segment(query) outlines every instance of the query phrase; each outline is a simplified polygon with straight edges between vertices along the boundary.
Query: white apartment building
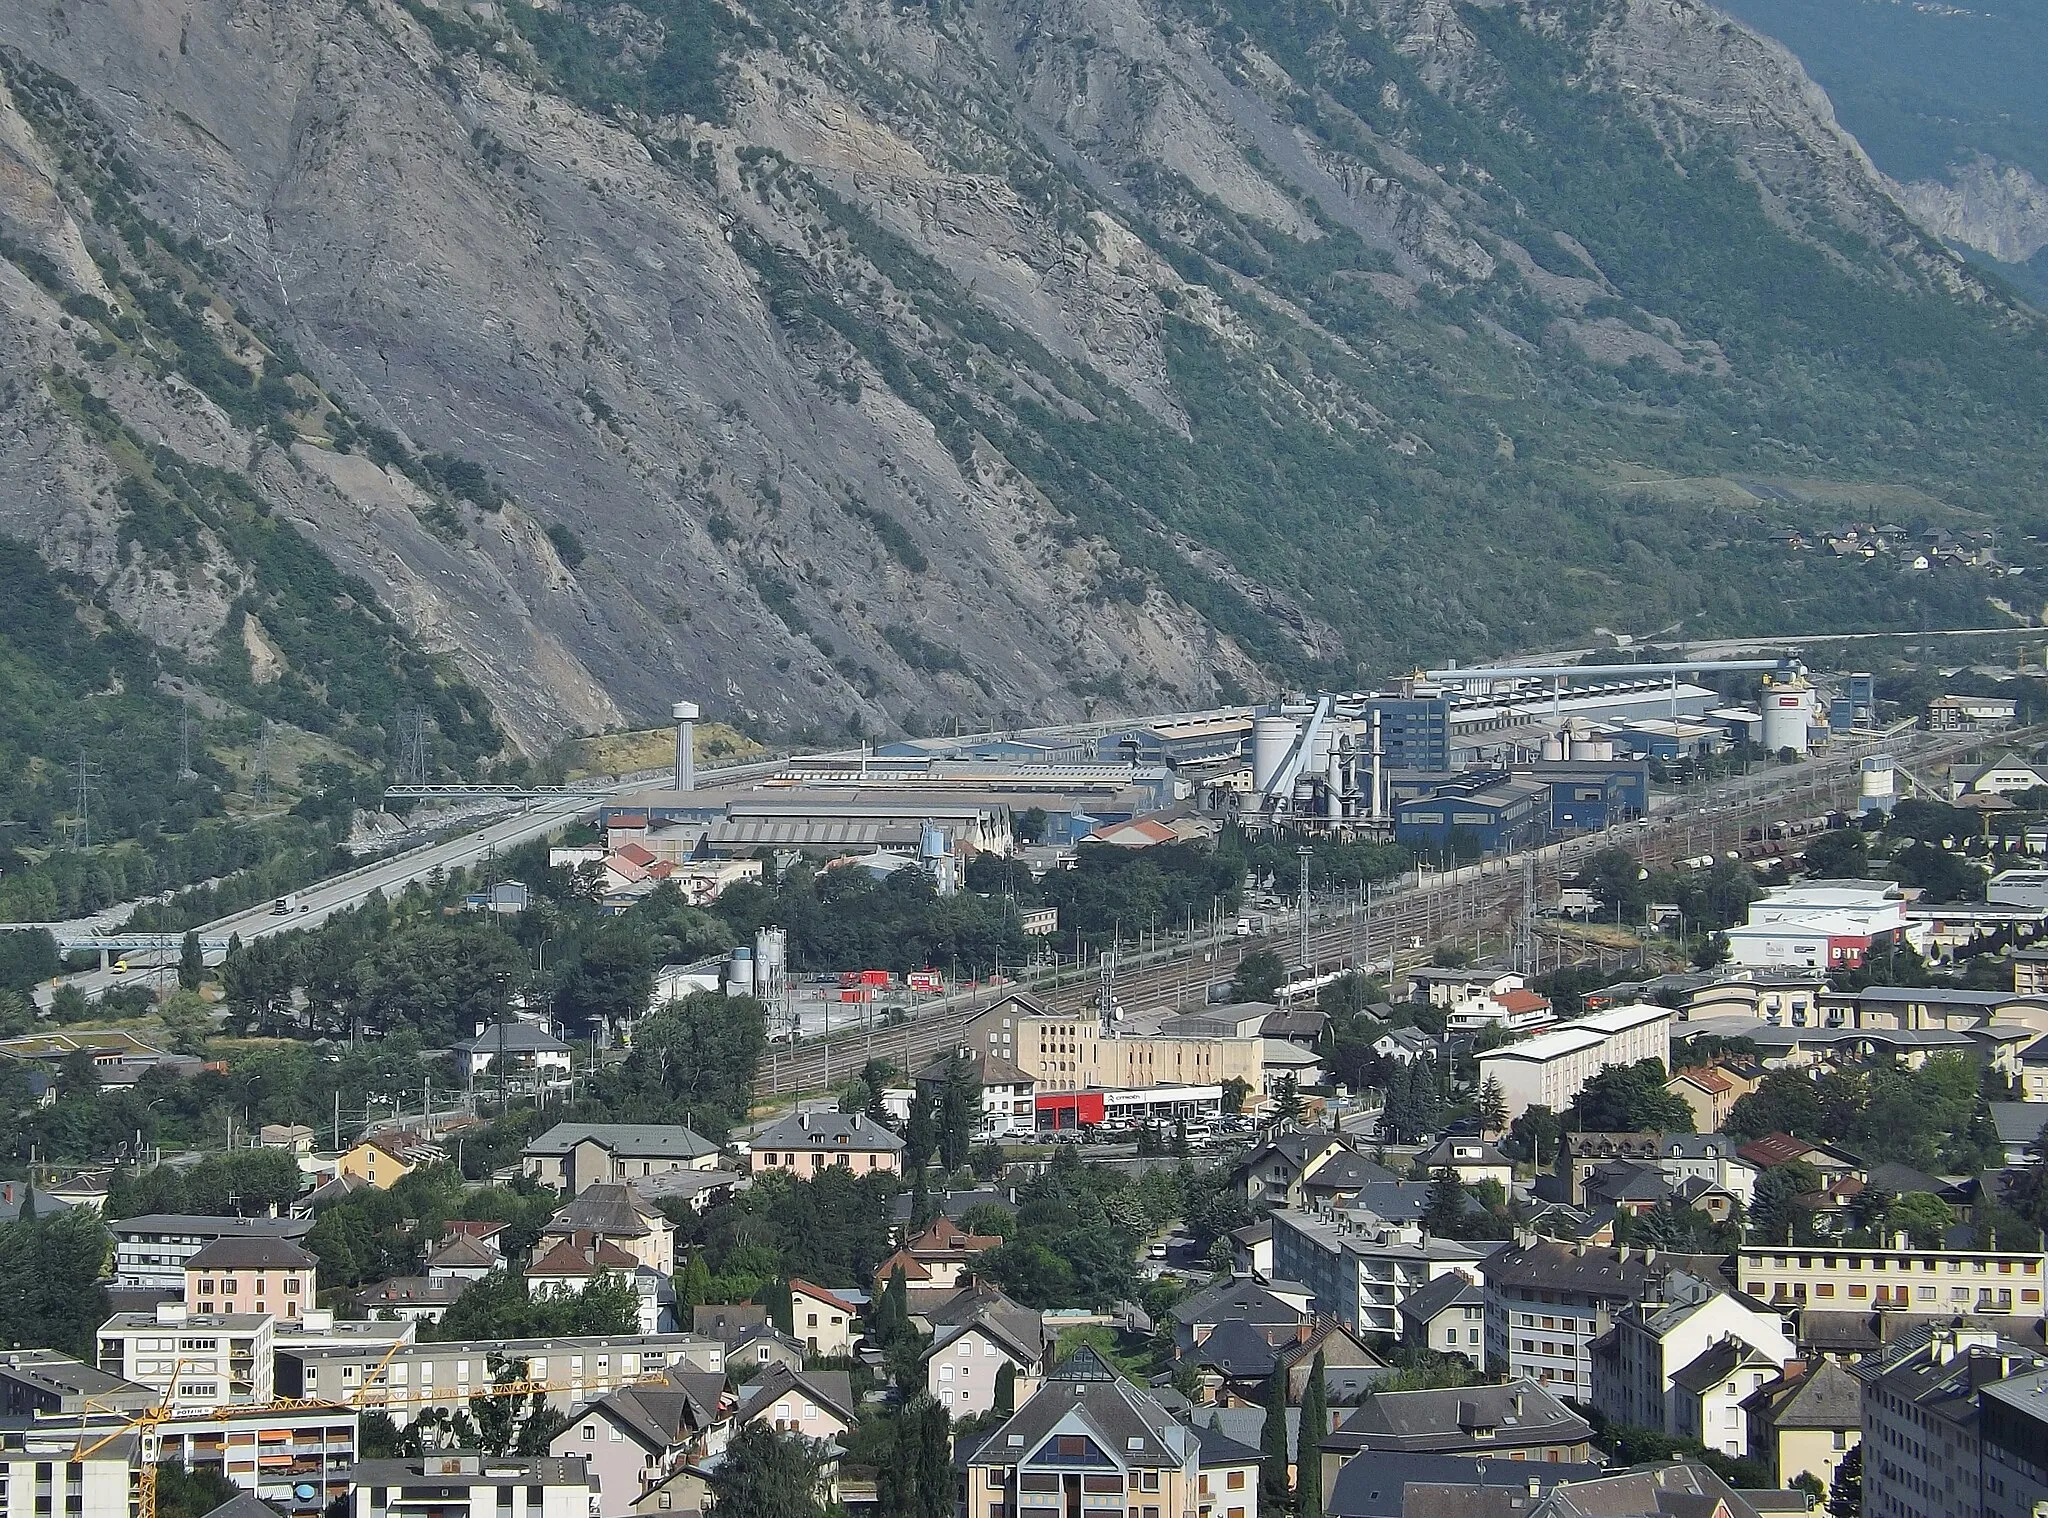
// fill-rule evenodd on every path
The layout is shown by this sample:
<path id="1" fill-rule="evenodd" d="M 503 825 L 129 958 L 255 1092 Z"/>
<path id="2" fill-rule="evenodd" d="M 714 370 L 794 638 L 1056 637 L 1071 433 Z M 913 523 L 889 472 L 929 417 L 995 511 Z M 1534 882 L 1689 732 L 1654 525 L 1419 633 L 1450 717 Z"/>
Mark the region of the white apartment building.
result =
<path id="1" fill-rule="evenodd" d="M 1272 1213 L 1273 1278 L 1310 1287 L 1319 1313 L 1335 1318 L 1354 1334 L 1400 1334 L 1399 1304 L 1441 1276 L 1460 1271 L 1476 1276 L 1486 1252 L 1466 1243 L 1427 1236 L 1416 1226 L 1389 1224 L 1367 1213 L 1307 1212 L 1288 1209 Z"/>
<path id="2" fill-rule="evenodd" d="M 1645 1003 L 1590 1014 L 1521 1042 L 1485 1052 L 1478 1057 L 1480 1083 L 1497 1079 L 1504 1095 L 1510 1120 L 1535 1104 L 1563 1111 L 1591 1078 L 1609 1065 L 1625 1065 L 1652 1058 L 1669 1063 L 1671 1010 Z"/>
<path id="3" fill-rule="evenodd" d="M 267 1314 L 190 1314 L 180 1302 L 163 1302 L 154 1313 L 117 1313 L 98 1329 L 97 1361 L 100 1369 L 170 1396 L 171 1407 L 180 1411 L 207 1410 L 228 1405 L 266 1403 L 274 1399 L 274 1318 Z"/>
<path id="4" fill-rule="evenodd" d="M 1775 1373 L 1799 1354 L 1779 1315 L 1684 1270 L 1675 1270 L 1665 1277 L 1655 1300 L 1631 1302 L 1614 1314 L 1612 1330 L 1592 1346 L 1590 1404 L 1611 1420 L 1677 1435 L 1682 1399 L 1674 1379 L 1719 1346 L 1733 1340 L 1770 1358 Z M 1744 1386 L 1744 1397 L 1756 1388 Z"/>

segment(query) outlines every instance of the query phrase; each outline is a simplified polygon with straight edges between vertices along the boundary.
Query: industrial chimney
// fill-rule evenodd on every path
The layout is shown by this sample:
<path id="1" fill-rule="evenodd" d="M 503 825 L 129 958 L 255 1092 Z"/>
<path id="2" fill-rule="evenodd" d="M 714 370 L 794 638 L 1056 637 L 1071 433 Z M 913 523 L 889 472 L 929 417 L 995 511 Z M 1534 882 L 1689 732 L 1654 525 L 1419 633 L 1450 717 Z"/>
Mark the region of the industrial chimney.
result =
<path id="1" fill-rule="evenodd" d="M 694 724 L 701 714 L 698 703 L 684 701 L 673 704 L 672 714 L 676 724 L 674 775 L 674 790 L 687 793 L 695 789 L 694 760 Z"/>

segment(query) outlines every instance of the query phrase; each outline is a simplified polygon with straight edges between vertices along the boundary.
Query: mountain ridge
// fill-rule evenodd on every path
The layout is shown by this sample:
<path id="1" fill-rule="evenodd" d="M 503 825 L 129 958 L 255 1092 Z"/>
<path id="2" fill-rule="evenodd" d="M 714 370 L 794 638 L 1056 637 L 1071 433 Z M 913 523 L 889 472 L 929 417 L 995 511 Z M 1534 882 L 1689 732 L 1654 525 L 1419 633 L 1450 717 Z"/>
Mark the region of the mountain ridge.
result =
<path id="1" fill-rule="evenodd" d="M 1779 500 L 1688 478 L 1804 480 L 1817 506 L 1873 488 L 1952 521 L 2005 521 L 2008 554 L 2025 554 L 2023 478 L 2042 463 L 2040 321 L 1915 226 L 1788 52 L 1699 5 L 1610 0 L 1486 6 L 1383 0 L 1348 8 L 1095 0 L 924 6 L 569 0 L 549 9 L 334 0 L 295 9 L 242 0 L 191 16 L 156 0 L 0 16 L 11 93 L 0 103 L 0 233 L 55 271 L 47 285 L 0 258 L 0 312 L 21 342 L 0 383 L 9 422 L 39 455 L 1 455 L 0 527 L 104 584 L 129 622 L 193 648 L 222 636 L 226 596 L 112 566 L 122 507 L 94 478 L 99 444 L 52 409 L 53 370 L 74 368 L 144 445 L 236 472 L 485 693 L 523 748 L 656 714 L 684 694 L 758 732 L 882 731 L 1196 705 L 1289 681 L 1354 680 L 1394 662 L 1497 650 L 1620 621 L 1782 631 L 1980 615 L 1987 584 L 1955 573 L 1899 586 L 1864 569 L 1771 556 Z M 205 263 L 215 335 L 236 352 L 293 354 L 292 406 L 240 419 L 107 327 L 67 334 L 65 300 L 115 303 L 121 222 L 14 97 L 32 69 L 69 81 L 111 132 L 139 200 Z"/>

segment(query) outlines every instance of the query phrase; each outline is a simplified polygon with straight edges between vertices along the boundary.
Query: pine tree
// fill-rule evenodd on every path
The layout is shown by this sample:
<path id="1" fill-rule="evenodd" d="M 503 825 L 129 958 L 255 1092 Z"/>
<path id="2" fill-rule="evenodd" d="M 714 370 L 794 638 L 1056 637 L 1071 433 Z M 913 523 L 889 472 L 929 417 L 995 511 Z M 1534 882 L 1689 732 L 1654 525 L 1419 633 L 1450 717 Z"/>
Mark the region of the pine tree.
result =
<path id="1" fill-rule="evenodd" d="M 1282 1076 L 1275 1088 L 1275 1121 L 1282 1126 L 1298 1121 L 1302 1111 L 1299 1083 L 1291 1072 Z"/>
<path id="2" fill-rule="evenodd" d="M 1277 1363 L 1268 1380 L 1265 1399 L 1266 1413 L 1261 1434 L 1260 1512 L 1277 1515 L 1290 1505 L 1291 1491 L 1288 1442 L 1285 1415 L 1287 1407 L 1287 1383 L 1284 1370 Z"/>
<path id="3" fill-rule="evenodd" d="M 1448 1168 L 1441 1168 L 1433 1177 L 1421 1222 L 1428 1232 L 1438 1237 L 1455 1238 L 1462 1227 L 1466 1209 L 1466 1192 L 1456 1174 Z"/>
<path id="4" fill-rule="evenodd" d="M 920 1510 L 917 1518 L 955 1518 L 956 1486 L 951 1457 L 950 1416 L 942 1405 L 927 1398 L 919 1430 Z"/>
<path id="5" fill-rule="evenodd" d="M 1328 1424 L 1326 1377 L 1327 1367 L 1325 1354 L 1320 1348 L 1316 1353 L 1302 1399 L 1296 1458 L 1299 1518 L 1324 1518 L 1321 1472 L 1321 1448 Z"/>
<path id="6" fill-rule="evenodd" d="M 203 982 L 205 973 L 202 948 L 198 934 L 196 930 L 187 932 L 183 941 L 178 972 L 179 985 L 184 991 L 197 992 Z"/>
<path id="7" fill-rule="evenodd" d="M 1016 1370 L 1014 1364 L 1006 1359 L 999 1369 L 995 1383 L 994 1410 L 1000 1415 L 1006 1417 L 1014 1413 L 1016 1405 Z"/>
<path id="8" fill-rule="evenodd" d="M 1497 1078 L 1489 1076 L 1483 1084 L 1479 1096 L 1479 1117 L 1482 1134 L 1491 1134 L 1497 1137 L 1506 1129 L 1508 1123 L 1507 1106 L 1504 1092 Z"/>

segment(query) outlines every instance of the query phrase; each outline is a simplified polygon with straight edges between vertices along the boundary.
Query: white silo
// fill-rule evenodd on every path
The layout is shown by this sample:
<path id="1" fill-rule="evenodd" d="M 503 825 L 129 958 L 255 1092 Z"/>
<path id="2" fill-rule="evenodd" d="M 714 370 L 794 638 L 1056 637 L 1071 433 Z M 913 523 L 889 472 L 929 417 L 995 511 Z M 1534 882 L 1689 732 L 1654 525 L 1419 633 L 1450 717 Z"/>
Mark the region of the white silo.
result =
<path id="1" fill-rule="evenodd" d="M 1867 757 L 1861 760 L 1859 782 L 1859 810 L 1865 814 L 1874 811 L 1890 814 L 1897 799 L 1896 762 L 1892 755 L 1882 754 Z"/>
<path id="2" fill-rule="evenodd" d="M 1301 726 L 1294 718 L 1277 715 L 1257 716 L 1253 722 L 1252 745 L 1253 789 L 1256 795 L 1263 796 L 1268 793 L 1300 736 Z"/>
<path id="3" fill-rule="evenodd" d="M 1808 753 L 1808 735 L 1814 708 L 1814 689 L 1800 674 L 1794 673 L 1768 680 L 1761 693 L 1762 746 L 1770 753 L 1776 754 L 1788 748 L 1802 756 Z"/>
<path id="4" fill-rule="evenodd" d="M 694 790 L 694 725 L 702 713 L 697 703 L 684 701 L 674 703 L 672 713 L 675 726 L 675 748 L 673 789 L 685 794 Z"/>

